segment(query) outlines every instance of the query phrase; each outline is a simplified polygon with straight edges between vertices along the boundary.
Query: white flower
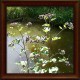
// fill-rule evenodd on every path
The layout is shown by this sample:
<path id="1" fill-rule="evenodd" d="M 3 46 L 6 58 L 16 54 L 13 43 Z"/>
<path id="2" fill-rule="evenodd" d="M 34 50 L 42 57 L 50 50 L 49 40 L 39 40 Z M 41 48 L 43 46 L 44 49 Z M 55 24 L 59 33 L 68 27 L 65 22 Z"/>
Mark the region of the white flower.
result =
<path id="1" fill-rule="evenodd" d="M 35 66 L 33 70 L 36 74 L 37 73 L 40 72 L 38 70 L 39 66 Z"/>
<path id="2" fill-rule="evenodd" d="M 56 73 L 58 73 L 56 72 L 60 69 L 59 68 L 55 66 L 56 67 L 52 67 L 51 70 L 49 67 L 49 73 L 54 73 L 52 72 Z"/>
<path id="3" fill-rule="evenodd" d="M 30 26 L 33 24 L 30 22 L 29 22 L 25 25 Z"/>
<path id="4" fill-rule="evenodd" d="M 53 62 L 55 63 L 57 61 L 56 58 L 53 58 L 52 61 Z"/>
<path id="5" fill-rule="evenodd" d="M 44 18 L 44 13 L 43 15 L 39 15 L 39 17 L 37 18 L 42 19 Z"/>
<path id="6" fill-rule="evenodd" d="M 45 64 L 49 61 L 46 60 L 44 60 L 43 63 Z"/>
<path id="7" fill-rule="evenodd" d="M 32 53 L 31 52 L 29 57 L 32 58 L 34 57 L 34 54 Z"/>
<path id="8" fill-rule="evenodd" d="M 63 55 L 65 54 L 65 50 L 61 50 L 60 54 Z"/>
<path id="9" fill-rule="evenodd" d="M 43 59 L 38 59 L 41 61 L 43 61 Z"/>
<path id="10" fill-rule="evenodd" d="M 11 25 L 9 26 L 17 26 L 18 24 L 18 22 L 14 22 L 9 24 Z"/>
<path id="11" fill-rule="evenodd" d="M 49 68 L 49 73 L 52 73 L 52 69 Z"/>
<path id="12" fill-rule="evenodd" d="M 42 68 L 41 73 L 44 73 L 45 70 L 43 69 Z"/>
<path id="13" fill-rule="evenodd" d="M 57 67 L 52 67 L 52 71 L 55 72 L 56 72 L 60 69 Z"/>
<path id="14" fill-rule="evenodd" d="M 40 37 L 38 36 L 35 37 L 37 38 L 35 39 L 40 40 Z"/>
<path id="15" fill-rule="evenodd" d="M 44 27 L 43 31 L 46 33 L 50 31 L 51 28 L 47 27 Z"/>
<path id="16" fill-rule="evenodd" d="M 64 62 L 68 60 L 69 59 L 64 57 L 61 59 L 59 59 L 59 62 Z"/>
<path id="17" fill-rule="evenodd" d="M 28 61 L 20 61 L 20 62 L 22 66 L 26 66 L 27 62 Z"/>
<path id="18" fill-rule="evenodd" d="M 43 68 L 46 64 L 42 64 Z"/>

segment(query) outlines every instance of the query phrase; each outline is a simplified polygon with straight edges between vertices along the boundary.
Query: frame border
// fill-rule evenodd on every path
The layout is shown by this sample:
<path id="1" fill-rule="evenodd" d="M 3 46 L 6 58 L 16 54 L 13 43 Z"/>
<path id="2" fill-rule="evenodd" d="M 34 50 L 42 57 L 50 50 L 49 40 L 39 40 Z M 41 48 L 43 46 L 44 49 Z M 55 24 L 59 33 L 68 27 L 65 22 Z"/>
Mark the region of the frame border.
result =
<path id="1" fill-rule="evenodd" d="M 1 45 L 0 47 L 1 51 L 1 55 L 0 53 L 1 57 L 1 78 L 4 79 L 24 79 L 22 78 L 27 79 L 47 79 L 45 78 L 50 79 L 62 79 L 60 78 L 64 79 L 66 78 L 70 79 L 75 78 L 73 79 L 78 79 L 80 77 L 79 74 L 80 69 L 78 68 L 80 67 L 79 62 L 79 54 L 80 56 L 79 51 L 80 53 L 79 46 L 79 2 L 77 1 L 2 1 L 1 4 L 1 15 L 0 13 L 1 17 L 1 22 L 0 20 L 1 24 L 1 29 L 0 29 L 1 31 L 0 32 L 2 36 L 1 37 L 0 43 Z M 72 74 L 67 73 L 69 74 L 6 74 L 6 7 L 8 6 L 73 6 L 74 8 L 74 15 L 75 13 L 74 18 L 74 24 L 75 28 L 74 35 L 74 46 L 75 44 L 74 50 L 74 54 L 75 58 L 74 62 L 75 72 Z"/>

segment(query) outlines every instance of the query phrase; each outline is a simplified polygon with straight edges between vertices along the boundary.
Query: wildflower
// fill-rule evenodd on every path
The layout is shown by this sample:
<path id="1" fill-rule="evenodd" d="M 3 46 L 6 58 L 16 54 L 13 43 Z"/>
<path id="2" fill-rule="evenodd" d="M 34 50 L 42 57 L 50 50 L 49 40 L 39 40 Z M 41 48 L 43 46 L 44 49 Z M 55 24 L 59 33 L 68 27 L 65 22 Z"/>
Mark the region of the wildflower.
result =
<path id="1" fill-rule="evenodd" d="M 14 26 L 18 25 L 18 22 L 14 22 L 10 24 L 10 26 Z"/>
<path id="2" fill-rule="evenodd" d="M 60 54 L 63 55 L 65 54 L 65 50 L 61 50 Z"/>
<path id="3" fill-rule="evenodd" d="M 31 52 L 29 57 L 32 58 L 34 57 L 34 54 L 32 53 Z"/>
<path id="4" fill-rule="evenodd" d="M 48 14 L 38 15 L 40 16 L 37 18 L 42 19 L 46 20 L 50 18 L 50 19 L 56 14 L 46 13 Z"/>
<path id="5" fill-rule="evenodd" d="M 72 22 L 67 22 L 64 24 L 64 28 L 66 28 L 66 27 L 73 30 L 74 27 Z"/>
<path id="6" fill-rule="evenodd" d="M 41 56 L 39 54 L 35 54 L 36 59 L 37 58 Z"/>
<path id="7" fill-rule="evenodd" d="M 41 53 L 46 54 L 50 53 L 49 52 L 48 47 L 42 46 L 40 49 Z"/>
<path id="8" fill-rule="evenodd" d="M 43 62 L 45 60 L 42 59 L 40 59 L 38 60 Z"/>
<path id="9" fill-rule="evenodd" d="M 46 64 L 42 64 L 43 68 Z"/>
<path id="10" fill-rule="evenodd" d="M 42 19 L 44 18 L 44 13 L 43 15 L 39 15 L 39 17 L 37 18 Z"/>
<path id="11" fill-rule="evenodd" d="M 52 69 L 49 68 L 49 73 L 52 73 Z"/>
<path id="12" fill-rule="evenodd" d="M 43 31 L 46 33 L 50 31 L 51 28 L 47 27 L 44 27 Z"/>
<path id="13" fill-rule="evenodd" d="M 21 64 L 24 68 L 27 64 L 27 61 L 20 61 Z"/>
<path id="14" fill-rule="evenodd" d="M 65 61 L 66 65 L 66 66 L 70 66 L 71 64 L 70 65 L 69 61 Z"/>
<path id="15" fill-rule="evenodd" d="M 56 67 L 52 67 L 51 70 L 49 67 L 49 73 L 54 73 L 52 72 L 56 73 L 58 73 L 56 72 L 60 69 L 59 68 L 55 66 Z"/>
<path id="16" fill-rule="evenodd" d="M 52 18 L 55 14 L 54 14 L 49 13 L 47 14 L 48 18 Z"/>
<path id="17" fill-rule="evenodd" d="M 38 36 L 35 37 L 37 38 L 35 39 L 40 40 L 40 37 Z"/>
<path id="18" fill-rule="evenodd" d="M 70 27 L 68 28 L 73 30 L 74 26 L 72 25 L 74 24 L 70 22 L 69 26 Z"/>
<path id="19" fill-rule="evenodd" d="M 41 36 L 40 41 L 42 41 L 42 42 L 46 40 L 47 36 Z"/>
<path id="20" fill-rule="evenodd" d="M 65 22 L 65 25 L 68 25 L 69 23 L 70 22 Z"/>
<path id="21" fill-rule="evenodd" d="M 29 22 L 25 25 L 30 26 L 33 24 L 30 22 Z"/>
<path id="22" fill-rule="evenodd" d="M 52 71 L 55 72 L 56 72 L 60 69 L 57 67 L 52 67 Z"/>
<path id="23" fill-rule="evenodd" d="M 40 73 L 44 73 L 48 71 L 44 69 L 41 69 Z"/>
<path id="24" fill-rule="evenodd" d="M 55 63 L 57 61 L 56 58 L 53 58 L 52 61 L 53 62 Z"/>
<path id="25" fill-rule="evenodd" d="M 47 60 L 45 60 L 44 59 L 43 64 L 45 64 L 49 61 Z"/>

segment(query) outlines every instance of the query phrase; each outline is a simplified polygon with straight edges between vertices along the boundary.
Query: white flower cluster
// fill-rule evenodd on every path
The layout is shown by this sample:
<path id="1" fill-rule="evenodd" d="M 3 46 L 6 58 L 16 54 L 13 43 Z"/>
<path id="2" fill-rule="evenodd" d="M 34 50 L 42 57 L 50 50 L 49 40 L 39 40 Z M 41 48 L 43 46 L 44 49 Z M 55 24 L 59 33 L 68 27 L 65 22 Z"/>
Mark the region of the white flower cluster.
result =
<path id="1" fill-rule="evenodd" d="M 59 59 L 59 62 L 64 62 L 68 60 L 69 59 L 64 57 L 61 59 Z"/>
<path id="2" fill-rule="evenodd" d="M 73 30 L 74 27 L 72 22 L 66 22 L 64 25 L 68 27 L 68 28 Z M 66 27 L 65 26 L 65 28 L 66 28 Z"/>
<path id="3" fill-rule="evenodd" d="M 64 55 L 65 54 L 65 50 L 60 50 L 62 51 L 58 54 Z"/>
<path id="4" fill-rule="evenodd" d="M 32 22 L 29 22 L 25 25 L 30 26 L 32 25 Z"/>
<path id="5" fill-rule="evenodd" d="M 18 22 L 14 22 L 9 24 L 11 25 L 9 26 L 14 26 L 18 25 Z"/>
<path id="6" fill-rule="evenodd" d="M 49 19 L 50 17 L 50 19 L 54 16 L 56 15 L 54 14 L 49 13 L 40 15 L 39 16 L 38 18 L 41 19 Z"/>
<path id="7" fill-rule="evenodd" d="M 56 63 L 57 59 L 55 58 L 54 58 L 49 61 Z"/>
<path id="8" fill-rule="evenodd" d="M 51 28 L 49 27 L 44 27 L 43 31 L 46 33 L 50 31 Z"/>
<path id="9" fill-rule="evenodd" d="M 56 67 L 49 68 L 49 73 L 57 73 L 59 69 L 59 68 L 55 66 Z"/>
<path id="10" fill-rule="evenodd" d="M 20 63 L 22 66 L 26 66 L 27 65 L 27 61 L 20 61 Z"/>
<path id="11" fill-rule="evenodd" d="M 48 36 L 43 36 L 39 37 L 41 36 L 36 36 L 36 40 L 39 42 L 45 42 L 45 41 L 47 37 Z"/>

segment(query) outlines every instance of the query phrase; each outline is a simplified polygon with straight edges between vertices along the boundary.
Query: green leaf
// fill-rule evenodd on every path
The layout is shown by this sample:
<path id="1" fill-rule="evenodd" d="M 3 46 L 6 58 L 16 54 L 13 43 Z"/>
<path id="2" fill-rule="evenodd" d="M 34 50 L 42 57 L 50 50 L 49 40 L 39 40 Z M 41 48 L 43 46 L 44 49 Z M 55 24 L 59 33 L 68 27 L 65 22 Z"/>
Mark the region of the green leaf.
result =
<path id="1" fill-rule="evenodd" d="M 31 31 L 27 31 L 27 33 L 31 33 Z"/>
<path id="2" fill-rule="evenodd" d="M 59 27 L 60 29 L 64 29 L 60 26 Z"/>
<path id="3" fill-rule="evenodd" d="M 51 21 L 53 21 L 57 18 L 52 18 Z"/>
<path id="4" fill-rule="evenodd" d="M 20 54 L 22 54 L 26 52 L 26 50 L 22 49 L 21 48 Z"/>
<path id="5" fill-rule="evenodd" d="M 45 41 L 46 42 L 48 42 L 50 38 L 49 36 Z"/>
<path id="6" fill-rule="evenodd" d="M 22 31 L 23 27 L 22 27 L 18 30 L 21 31 Z"/>
<path id="7" fill-rule="evenodd" d="M 12 47 L 15 45 L 12 43 L 11 43 L 7 46 Z"/>
<path id="8" fill-rule="evenodd" d="M 14 44 L 19 44 L 20 43 L 20 39 L 16 39 L 12 41 Z"/>
<path id="9" fill-rule="evenodd" d="M 60 39 L 62 38 L 60 37 L 53 37 L 52 40 L 53 41 Z"/>
<path id="10" fill-rule="evenodd" d="M 65 24 L 64 26 L 65 30 L 67 28 Z"/>
<path id="11" fill-rule="evenodd" d="M 48 23 L 41 25 L 45 27 L 50 27 L 50 24 L 46 24 Z"/>
<path id="12" fill-rule="evenodd" d="M 48 18 L 48 16 L 44 16 L 44 20 L 47 20 Z"/>

